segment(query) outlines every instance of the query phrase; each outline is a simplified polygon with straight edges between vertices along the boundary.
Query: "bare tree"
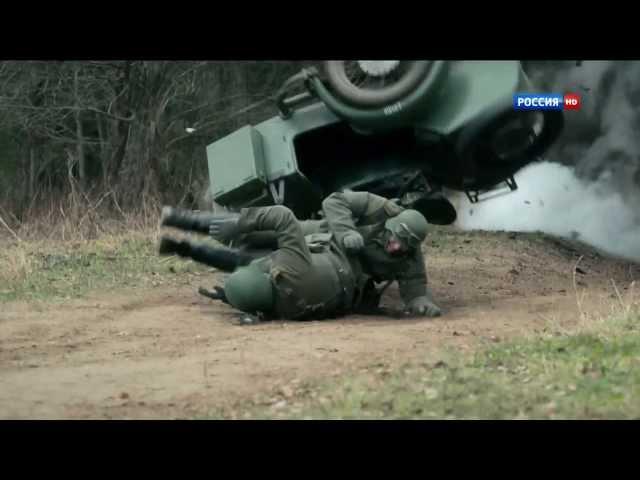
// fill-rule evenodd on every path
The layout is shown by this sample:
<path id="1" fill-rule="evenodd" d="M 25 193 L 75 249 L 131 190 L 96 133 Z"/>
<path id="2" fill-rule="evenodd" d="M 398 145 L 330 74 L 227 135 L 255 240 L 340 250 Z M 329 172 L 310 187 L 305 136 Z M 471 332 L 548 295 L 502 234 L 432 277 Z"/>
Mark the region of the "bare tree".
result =
<path id="1" fill-rule="evenodd" d="M 205 145 L 247 123 L 255 123 L 275 114 L 272 97 L 282 81 L 301 66 L 293 62 L 124 61 L 46 62 L 0 62 L 0 129 L 17 147 L 19 168 L 15 191 L 16 205 L 25 205 L 45 189 L 61 192 L 71 184 L 87 194 L 93 191 L 113 191 L 122 206 L 135 207 L 146 195 L 160 199 L 195 197 L 195 190 L 206 183 Z"/>

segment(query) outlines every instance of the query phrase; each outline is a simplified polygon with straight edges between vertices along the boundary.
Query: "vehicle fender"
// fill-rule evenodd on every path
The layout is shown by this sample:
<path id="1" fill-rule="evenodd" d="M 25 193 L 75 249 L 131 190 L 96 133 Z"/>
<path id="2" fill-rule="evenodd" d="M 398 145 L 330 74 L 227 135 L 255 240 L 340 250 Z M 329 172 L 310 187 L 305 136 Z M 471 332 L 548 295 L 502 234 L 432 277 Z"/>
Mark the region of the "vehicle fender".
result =
<path id="1" fill-rule="evenodd" d="M 404 98 L 382 108 L 363 109 L 354 107 L 345 103 L 334 96 L 319 78 L 315 76 L 309 79 L 308 87 L 339 117 L 345 120 L 358 129 L 368 131 L 384 131 L 408 125 L 414 122 L 418 114 L 426 108 L 432 97 L 436 94 L 447 75 L 448 62 L 442 61 L 435 61 L 430 75 L 411 93 Z"/>
<path id="2" fill-rule="evenodd" d="M 522 69 L 519 61 L 453 61 L 443 86 L 419 114 L 414 128 L 449 137 L 480 117 L 489 118 L 512 105 L 513 95 L 519 91 L 527 91 L 530 87 L 529 81 Z"/>

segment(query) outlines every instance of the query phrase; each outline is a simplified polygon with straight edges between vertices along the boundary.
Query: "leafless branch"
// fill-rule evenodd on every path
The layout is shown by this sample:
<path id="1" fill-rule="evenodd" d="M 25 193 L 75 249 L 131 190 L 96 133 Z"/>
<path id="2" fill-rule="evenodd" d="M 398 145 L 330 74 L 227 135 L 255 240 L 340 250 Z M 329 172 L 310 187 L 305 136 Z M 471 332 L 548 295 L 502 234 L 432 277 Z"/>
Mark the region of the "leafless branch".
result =
<path id="1" fill-rule="evenodd" d="M 0 217 L 0 222 L 12 235 L 18 242 L 21 242 L 22 241 L 20 237 L 9 227 L 2 217 L 1 215 Z"/>

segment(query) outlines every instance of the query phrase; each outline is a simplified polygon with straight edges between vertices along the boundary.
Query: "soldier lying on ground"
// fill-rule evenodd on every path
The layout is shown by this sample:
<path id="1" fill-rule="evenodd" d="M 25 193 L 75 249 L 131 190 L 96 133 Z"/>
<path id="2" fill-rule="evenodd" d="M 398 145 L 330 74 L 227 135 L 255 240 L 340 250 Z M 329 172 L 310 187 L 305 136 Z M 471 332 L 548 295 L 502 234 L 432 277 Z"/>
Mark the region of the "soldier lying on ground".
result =
<path id="1" fill-rule="evenodd" d="M 358 280 L 351 268 L 344 252 L 328 233 L 311 245 L 307 244 L 298 220 L 288 208 L 282 206 L 243 209 L 240 215 L 210 216 L 210 226 L 215 231 L 233 231 L 238 234 L 260 231 L 273 231 L 277 237 L 278 249 L 257 259 L 252 255 L 229 249 L 200 245 L 187 240 L 179 241 L 163 236 L 158 250 L 161 255 L 177 254 L 231 273 L 225 282 L 224 289 L 219 289 L 219 299 L 241 311 L 259 317 L 295 320 L 320 319 L 335 317 L 358 311 L 360 300 L 357 289 Z"/>
<path id="2" fill-rule="evenodd" d="M 427 223 L 421 214 L 413 210 L 406 210 L 385 198 L 365 192 L 345 192 L 332 195 L 323 201 L 324 220 L 298 222 L 301 231 L 312 246 L 325 239 L 332 238 L 338 249 L 346 252 L 350 269 L 356 277 L 356 288 L 359 310 L 363 312 L 380 313 L 378 306 L 383 290 L 394 280 L 398 280 L 400 292 L 409 313 L 437 317 L 442 311 L 433 301 L 428 288 L 423 256 L 420 247 L 426 235 Z M 226 244 L 240 244 L 241 250 L 235 252 L 234 260 L 229 260 L 230 251 L 226 252 L 228 264 L 226 268 L 234 268 L 234 264 L 246 264 L 257 258 L 268 254 L 277 247 L 277 233 L 271 230 L 241 231 L 233 225 L 233 221 L 225 222 L 225 218 L 235 218 L 186 211 L 164 207 L 162 225 L 208 233 Z M 193 246 L 191 258 L 202 257 L 201 247 Z M 376 287 L 375 282 L 387 282 L 382 289 Z M 218 289 L 218 294 L 208 296 L 218 299 L 222 289 Z M 166 239 L 165 250 L 169 244 Z"/>

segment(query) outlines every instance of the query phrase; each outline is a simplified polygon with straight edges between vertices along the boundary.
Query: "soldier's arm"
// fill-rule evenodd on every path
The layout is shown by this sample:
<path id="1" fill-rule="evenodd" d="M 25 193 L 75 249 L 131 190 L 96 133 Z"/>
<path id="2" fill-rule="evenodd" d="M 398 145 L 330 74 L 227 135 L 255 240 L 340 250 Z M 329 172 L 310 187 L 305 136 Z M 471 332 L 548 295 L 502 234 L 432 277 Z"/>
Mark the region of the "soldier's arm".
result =
<path id="1" fill-rule="evenodd" d="M 238 224 L 239 231 L 246 234 L 259 231 L 274 231 L 277 239 L 277 243 L 278 249 L 285 251 L 303 260 L 306 264 L 311 264 L 311 255 L 305 241 L 302 229 L 297 219 L 291 210 L 283 206 L 279 205 L 270 207 L 255 207 L 242 209 Z"/>
<path id="2" fill-rule="evenodd" d="M 427 277 L 424 259 L 423 255 L 419 247 L 413 256 L 406 263 L 406 268 L 397 276 L 399 291 L 402 299 L 406 305 L 416 298 L 427 295 Z"/>
<path id="3" fill-rule="evenodd" d="M 367 192 L 336 192 L 327 197 L 322 204 L 323 213 L 328 223 L 330 231 L 335 235 L 341 244 L 346 234 L 357 230 L 356 225 L 361 219 L 382 220 L 375 218 L 381 214 L 385 216 L 395 216 L 387 214 L 393 208 L 391 201 L 383 197 Z"/>

